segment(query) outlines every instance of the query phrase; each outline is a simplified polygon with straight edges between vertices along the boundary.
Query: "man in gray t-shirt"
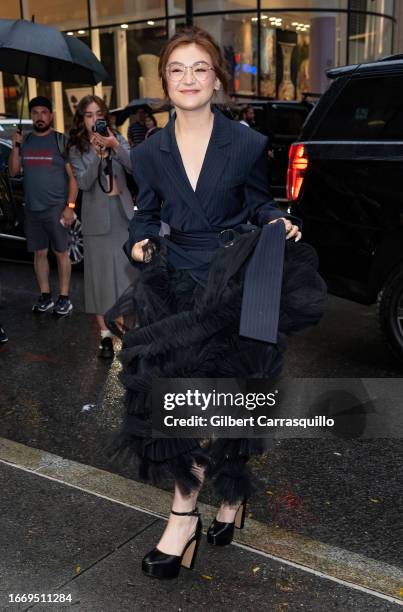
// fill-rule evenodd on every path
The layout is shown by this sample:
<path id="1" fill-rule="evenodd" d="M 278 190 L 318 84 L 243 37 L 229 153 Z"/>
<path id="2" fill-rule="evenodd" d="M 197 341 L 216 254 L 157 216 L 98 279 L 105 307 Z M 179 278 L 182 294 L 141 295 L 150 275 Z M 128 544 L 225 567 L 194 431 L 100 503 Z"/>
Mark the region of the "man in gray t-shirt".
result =
<path id="1" fill-rule="evenodd" d="M 34 132 L 27 136 L 20 147 L 20 152 L 24 177 L 25 202 L 28 210 L 34 212 L 46 211 L 57 208 L 61 213 L 65 207 L 68 200 L 68 177 L 65 166 L 65 160 L 60 152 L 55 131 L 51 130 L 47 135 L 38 135 Z"/>
<path id="2" fill-rule="evenodd" d="M 27 239 L 28 250 L 34 252 L 34 267 L 41 294 L 32 309 L 36 312 L 44 312 L 52 309 L 59 315 L 67 315 L 73 309 L 69 297 L 69 288 L 71 272 L 71 264 L 68 251 L 69 234 L 68 229 L 75 219 L 74 207 L 78 191 L 77 183 L 64 154 L 64 136 L 54 131 L 52 127 L 52 104 L 47 98 L 39 96 L 30 101 L 29 106 L 33 123 L 33 131 L 24 140 L 18 131 L 13 138 L 13 147 L 9 160 L 9 170 L 12 177 L 18 174 L 23 170 L 24 178 L 25 204 L 25 231 Z M 58 266 L 60 293 L 58 300 L 54 303 L 50 292 L 48 254 L 49 244 L 55 254 Z"/>

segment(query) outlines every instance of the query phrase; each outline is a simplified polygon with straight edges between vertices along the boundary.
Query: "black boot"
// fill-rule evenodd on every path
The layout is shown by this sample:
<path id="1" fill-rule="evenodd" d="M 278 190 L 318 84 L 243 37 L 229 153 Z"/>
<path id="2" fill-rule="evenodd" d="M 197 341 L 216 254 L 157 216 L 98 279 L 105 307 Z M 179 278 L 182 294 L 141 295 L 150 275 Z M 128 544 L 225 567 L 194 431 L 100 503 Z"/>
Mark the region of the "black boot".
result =
<path id="1" fill-rule="evenodd" d="M 202 533 L 202 523 L 197 507 L 193 511 L 187 512 L 178 512 L 171 510 L 172 514 L 183 516 L 197 516 L 198 520 L 196 526 L 195 532 L 185 545 L 181 555 L 173 555 L 167 554 L 155 548 L 144 557 L 142 561 L 142 570 L 146 575 L 160 579 L 172 579 L 178 577 L 181 566 L 191 569 L 193 568 Z"/>
<path id="2" fill-rule="evenodd" d="M 246 497 L 238 508 L 235 517 L 234 522 L 229 523 L 225 522 L 221 522 L 216 519 L 213 520 L 207 532 L 207 542 L 216 546 L 223 546 L 228 545 L 232 542 L 234 533 L 234 527 L 241 529 L 244 527 L 247 502 Z"/>

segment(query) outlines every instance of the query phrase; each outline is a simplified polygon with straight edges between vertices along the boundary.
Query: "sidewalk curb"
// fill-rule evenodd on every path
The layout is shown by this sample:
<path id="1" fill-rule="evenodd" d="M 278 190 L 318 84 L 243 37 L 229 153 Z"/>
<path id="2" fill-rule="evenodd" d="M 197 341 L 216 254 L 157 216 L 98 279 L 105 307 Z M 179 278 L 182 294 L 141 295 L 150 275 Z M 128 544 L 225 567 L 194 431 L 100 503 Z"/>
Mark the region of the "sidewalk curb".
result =
<path id="1" fill-rule="evenodd" d="M 395 603 L 403 605 L 403 571 L 397 567 L 287 531 L 271 527 L 248 517 L 246 530 L 237 532 L 234 544 L 279 562 L 287 564 L 302 570 Z M 0 461 L 9 465 L 81 490 L 160 518 L 166 518 L 166 509 L 170 508 L 171 494 L 163 490 L 87 465 L 80 463 L 0 437 Z M 215 516 L 216 508 L 206 504 L 198 503 L 204 524 L 208 525 Z"/>

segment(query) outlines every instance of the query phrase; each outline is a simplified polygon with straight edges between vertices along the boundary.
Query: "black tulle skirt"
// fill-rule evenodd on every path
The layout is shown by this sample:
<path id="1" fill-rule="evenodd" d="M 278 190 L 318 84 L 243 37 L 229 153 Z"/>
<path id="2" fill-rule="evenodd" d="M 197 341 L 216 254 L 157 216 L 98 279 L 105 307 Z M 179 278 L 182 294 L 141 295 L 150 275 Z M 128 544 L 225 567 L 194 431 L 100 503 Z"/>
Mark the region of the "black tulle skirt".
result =
<path id="1" fill-rule="evenodd" d="M 122 350 L 120 356 L 122 363 L 121 381 L 126 389 L 124 424 L 111 449 L 112 456 L 137 463 L 140 477 L 157 485 L 166 483 L 167 477 L 173 477 L 183 494 L 188 494 L 200 484 L 194 465 L 202 465 L 213 482 L 216 492 L 222 500 L 233 503 L 251 494 L 252 482 L 247 462 L 250 457 L 265 452 L 264 439 L 222 439 L 206 440 L 183 438 L 152 438 L 151 413 L 151 389 L 154 378 L 223 378 L 227 377 L 264 378 L 280 376 L 287 335 L 317 323 L 323 314 L 326 298 L 326 286 L 317 271 L 318 265 L 316 253 L 310 245 L 287 241 L 285 249 L 278 342 L 271 344 L 239 336 L 239 327 L 245 266 L 258 238 L 258 231 L 240 238 L 231 249 L 220 248 L 212 260 L 207 283 L 203 284 L 194 279 L 189 271 L 175 269 L 168 261 L 165 239 L 155 239 L 156 248 L 151 262 L 138 271 L 135 281 L 105 316 L 107 324 L 114 333 L 122 337 Z"/>

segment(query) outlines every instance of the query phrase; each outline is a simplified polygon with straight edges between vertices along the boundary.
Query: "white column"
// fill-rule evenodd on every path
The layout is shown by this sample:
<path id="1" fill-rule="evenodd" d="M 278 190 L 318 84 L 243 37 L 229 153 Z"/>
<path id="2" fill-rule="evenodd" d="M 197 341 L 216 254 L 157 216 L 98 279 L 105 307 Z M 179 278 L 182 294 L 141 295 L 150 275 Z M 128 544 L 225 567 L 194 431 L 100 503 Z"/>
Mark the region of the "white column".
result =
<path id="1" fill-rule="evenodd" d="M 28 100 L 30 100 L 35 97 L 37 96 L 37 83 L 35 78 L 29 77 L 28 80 Z"/>
<path id="2" fill-rule="evenodd" d="M 99 29 L 91 29 L 91 48 L 96 57 L 101 61 L 100 44 L 100 38 Z M 102 82 L 101 82 L 94 86 L 94 94 L 102 98 L 103 96 Z"/>
<path id="3" fill-rule="evenodd" d="M 167 31 L 168 38 L 170 38 L 175 34 L 176 30 L 176 23 L 175 19 L 169 19 L 168 22 L 168 33 Z M 175 0 L 168 0 L 167 5 L 168 15 L 170 16 L 175 14 Z"/>
<path id="4" fill-rule="evenodd" d="M 116 86 L 116 92 L 117 106 L 122 107 L 127 105 L 129 101 L 128 67 L 127 54 L 127 44 L 126 31 L 121 29 L 114 31 L 114 44 L 115 64 Z M 127 120 L 119 127 L 119 131 L 126 137 L 127 131 L 129 124 L 129 120 Z"/>
<path id="5" fill-rule="evenodd" d="M 336 65 L 342 66 L 347 63 L 347 47 L 349 43 L 348 39 L 347 22 L 348 22 L 347 15 L 340 13 L 337 19 L 337 23 L 338 33 L 339 40 L 336 40 Z"/>
<path id="6" fill-rule="evenodd" d="M 208 31 L 214 38 L 219 45 L 222 45 L 222 41 L 223 23 L 224 15 L 215 15 L 217 16 L 197 17 L 196 25 Z M 219 5 L 218 7 L 214 10 L 219 10 Z"/>
<path id="7" fill-rule="evenodd" d="M 402 53 L 403 49 L 403 6 L 401 2 L 395 2 L 395 17 L 397 22 L 395 26 L 394 46 L 393 53 Z"/>
<path id="8" fill-rule="evenodd" d="M 5 99 L 4 92 L 3 79 L 3 75 L 1 71 L 0 73 L 0 113 L 5 113 Z"/>
<path id="9" fill-rule="evenodd" d="M 328 85 L 329 81 L 325 73 L 326 70 L 336 65 L 336 17 L 332 16 L 325 16 L 311 18 L 310 37 L 309 62 L 310 84 L 311 92 L 316 93 L 323 93 Z"/>
<path id="10" fill-rule="evenodd" d="M 27 89 L 28 101 L 33 98 L 37 96 L 37 86 L 35 78 L 30 77 L 28 78 Z M 22 0 L 21 6 L 22 8 L 22 17 L 27 20 L 31 20 L 32 15 L 30 12 L 29 4 L 29 0 Z"/>
<path id="11" fill-rule="evenodd" d="M 54 120 L 54 127 L 56 131 L 63 133 L 65 129 L 64 120 L 63 100 L 62 83 L 60 82 L 53 82 L 52 85 L 53 110 Z"/>

